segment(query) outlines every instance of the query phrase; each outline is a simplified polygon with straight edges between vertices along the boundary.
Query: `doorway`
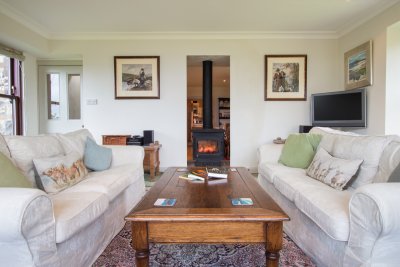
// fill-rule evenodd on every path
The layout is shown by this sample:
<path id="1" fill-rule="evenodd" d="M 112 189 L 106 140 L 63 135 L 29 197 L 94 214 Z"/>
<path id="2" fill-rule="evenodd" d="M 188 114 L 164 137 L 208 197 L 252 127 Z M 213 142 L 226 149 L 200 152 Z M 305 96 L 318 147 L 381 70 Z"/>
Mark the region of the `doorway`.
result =
<path id="1" fill-rule="evenodd" d="M 192 132 L 194 130 L 203 128 L 203 61 L 212 61 L 212 124 L 214 129 L 221 129 L 225 130 L 224 136 L 225 142 L 225 161 L 229 162 L 230 156 L 230 56 L 187 56 L 187 162 L 190 167 L 193 163 L 193 155 Z"/>
<path id="2" fill-rule="evenodd" d="M 82 72 L 82 66 L 39 66 L 38 71 L 38 82 L 39 86 L 38 90 L 39 102 L 39 133 L 43 134 L 48 133 L 62 133 L 76 130 L 82 128 L 82 112 L 81 94 Z"/>

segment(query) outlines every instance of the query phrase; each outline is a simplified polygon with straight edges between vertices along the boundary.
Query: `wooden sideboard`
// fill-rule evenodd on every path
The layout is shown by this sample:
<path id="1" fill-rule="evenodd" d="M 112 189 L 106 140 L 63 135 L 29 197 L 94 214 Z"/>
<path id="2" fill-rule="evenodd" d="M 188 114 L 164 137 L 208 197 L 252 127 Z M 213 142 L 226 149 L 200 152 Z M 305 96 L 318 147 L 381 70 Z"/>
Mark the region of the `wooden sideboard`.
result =
<path id="1" fill-rule="evenodd" d="M 159 167 L 160 163 L 159 158 L 159 151 L 162 145 L 157 141 L 154 142 L 156 143 L 152 143 L 143 147 L 145 151 L 145 155 L 143 163 L 144 171 L 149 172 L 150 174 L 150 179 L 154 179 L 155 175 L 159 174 Z M 103 145 L 126 145 L 127 138 L 131 136 L 129 135 L 103 135 L 102 137 Z"/>

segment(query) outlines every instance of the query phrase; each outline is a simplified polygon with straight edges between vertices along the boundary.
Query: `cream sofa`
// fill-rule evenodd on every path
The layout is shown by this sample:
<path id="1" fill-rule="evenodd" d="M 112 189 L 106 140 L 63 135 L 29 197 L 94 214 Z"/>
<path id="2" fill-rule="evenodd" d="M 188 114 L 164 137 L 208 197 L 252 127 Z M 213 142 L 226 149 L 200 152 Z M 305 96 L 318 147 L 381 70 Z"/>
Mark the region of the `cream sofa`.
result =
<path id="1" fill-rule="evenodd" d="M 287 167 L 278 163 L 283 145 L 267 144 L 260 147 L 258 151 L 259 161 L 259 182 L 262 186 L 289 216 L 291 220 L 284 223 L 284 230 L 304 252 L 310 256 L 318 266 L 400 266 L 400 183 L 387 183 L 388 178 L 400 161 L 400 138 L 396 136 L 384 136 L 378 137 L 362 136 L 326 128 L 313 128 L 311 132 L 323 135 L 320 145 L 335 157 L 335 153 L 346 159 L 362 158 L 364 161 L 358 175 L 365 171 L 374 178 L 371 183 L 362 182 L 354 183 L 347 190 L 339 191 L 307 176 L 305 170 Z"/>
<path id="2" fill-rule="evenodd" d="M 86 179 L 71 187 L 56 194 L 47 194 L 39 189 L 13 188 L 0 188 L 0 212 L 1 216 L 0 229 L 0 266 L 90 266 L 124 225 L 124 218 L 143 196 L 145 192 L 145 187 L 143 173 L 143 164 L 144 152 L 142 147 L 132 146 L 114 146 L 112 150 L 112 164 L 109 170 L 97 172 L 90 172 Z M 66 134 L 50 135 L 30 137 L 12 136 L 0 136 L 0 152 L 10 157 L 16 165 L 29 179 L 31 183 L 35 187 L 32 159 L 37 158 L 51 157 L 73 150 L 83 155 L 86 137 L 91 135 L 86 129 Z"/>

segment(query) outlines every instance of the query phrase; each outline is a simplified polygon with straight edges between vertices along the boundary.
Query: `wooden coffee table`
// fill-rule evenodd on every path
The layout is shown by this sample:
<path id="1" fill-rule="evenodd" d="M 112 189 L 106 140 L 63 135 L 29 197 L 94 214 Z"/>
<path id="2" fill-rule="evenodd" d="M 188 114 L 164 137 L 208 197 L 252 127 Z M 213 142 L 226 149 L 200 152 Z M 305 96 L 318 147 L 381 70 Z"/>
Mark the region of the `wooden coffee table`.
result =
<path id="1" fill-rule="evenodd" d="M 137 266 L 149 266 L 149 242 L 160 243 L 265 243 L 266 255 L 266 266 L 279 266 L 279 252 L 282 247 L 283 222 L 290 219 L 261 187 L 253 176 L 244 168 L 233 168 L 237 171 L 230 171 L 226 181 L 213 180 L 202 182 L 194 182 L 178 178 L 180 174 L 186 173 L 177 171 L 183 168 L 169 168 L 150 190 L 142 200 L 125 219 L 132 222 L 132 236 Z M 230 199 L 239 197 L 253 198 L 254 206 L 233 206 Z M 172 207 L 155 207 L 154 203 L 158 198 L 176 198 L 176 204 Z"/>

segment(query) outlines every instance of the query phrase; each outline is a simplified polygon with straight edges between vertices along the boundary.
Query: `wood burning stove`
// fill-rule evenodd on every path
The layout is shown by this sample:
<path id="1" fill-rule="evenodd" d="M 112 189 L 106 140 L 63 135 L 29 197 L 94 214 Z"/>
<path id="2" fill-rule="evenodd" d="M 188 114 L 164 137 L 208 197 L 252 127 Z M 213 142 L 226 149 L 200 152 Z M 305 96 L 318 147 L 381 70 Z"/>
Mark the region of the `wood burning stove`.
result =
<path id="1" fill-rule="evenodd" d="M 193 137 L 193 157 L 196 166 L 220 166 L 224 157 L 225 146 L 224 143 L 224 130 L 220 129 L 198 129 L 192 131 Z"/>
<path id="2" fill-rule="evenodd" d="M 192 129 L 193 151 L 193 157 L 196 166 L 216 166 L 221 165 L 224 158 L 225 147 L 224 140 L 224 129 L 213 129 L 212 122 L 212 61 L 203 61 L 203 129 Z"/>

